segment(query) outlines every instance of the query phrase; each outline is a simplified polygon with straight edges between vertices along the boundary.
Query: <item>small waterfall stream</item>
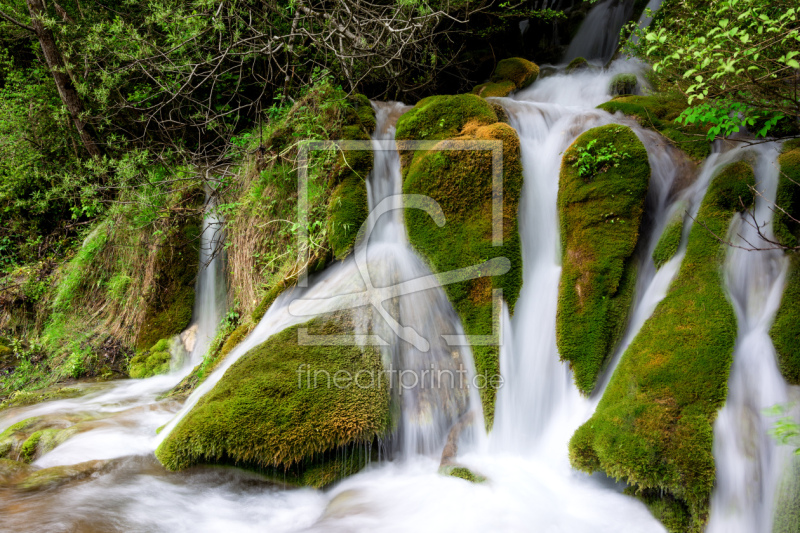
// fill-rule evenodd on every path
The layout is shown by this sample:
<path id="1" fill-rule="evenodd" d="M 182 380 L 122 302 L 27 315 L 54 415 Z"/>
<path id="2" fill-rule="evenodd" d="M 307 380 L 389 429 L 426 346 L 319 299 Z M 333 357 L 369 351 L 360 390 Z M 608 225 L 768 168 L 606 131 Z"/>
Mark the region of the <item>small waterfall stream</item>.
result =
<path id="1" fill-rule="evenodd" d="M 202 358 L 214 336 L 225 306 L 225 287 L 222 275 L 222 257 L 213 253 L 222 241 L 221 225 L 210 204 L 209 212 L 204 218 L 200 242 L 200 259 L 192 324 L 181 336 L 190 349 L 186 351 L 183 341 L 176 336 L 173 340 L 172 347 L 174 368 L 170 373 L 139 380 L 125 380 L 92 386 L 99 389 L 79 398 L 60 400 L 4 411 L 0 417 L 0 432 L 18 421 L 36 416 L 57 416 L 61 414 L 82 413 L 99 418 L 95 428 L 78 434 L 35 462 L 36 466 L 46 467 L 73 464 L 96 459 L 109 459 L 152 452 L 154 431 L 173 417 L 175 406 L 172 402 L 157 402 L 157 397 L 177 385 Z"/>
<path id="2" fill-rule="evenodd" d="M 729 382 L 729 390 L 725 406 L 720 412 L 714 427 L 714 454 L 717 467 L 717 485 L 712 500 L 708 533 L 746 533 L 772 530 L 775 491 L 787 459 L 787 449 L 779 447 L 768 433 L 775 420 L 763 413 L 764 409 L 788 402 L 787 386 L 779 371 L 769 330 L 781 299 L 788 263 L 781 250 L 758 251 L 730 248 L 726 264 L 725 278 L 738 321 L 738 335 Z M 735 151 L 739 158 L 753 159 L 758 192 L 753 217 L 768 237 L 772 235 L 771 222 L 779 175 L 776 159 L 780 149 L 773 142 Z M 756 229 L 738 216 L 730 233 L 733 243 L 747 248 L 760 242 Z"/>

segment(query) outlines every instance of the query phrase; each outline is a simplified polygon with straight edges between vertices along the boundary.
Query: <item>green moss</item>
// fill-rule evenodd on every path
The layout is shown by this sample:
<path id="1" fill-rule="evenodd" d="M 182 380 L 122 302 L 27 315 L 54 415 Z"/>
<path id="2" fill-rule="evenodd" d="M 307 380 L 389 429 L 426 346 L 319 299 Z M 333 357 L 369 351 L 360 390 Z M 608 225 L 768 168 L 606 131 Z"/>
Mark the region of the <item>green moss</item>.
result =
<path id="1" fill-rule="evenodd" d="M 517 88 L 511 80 L 502 80 L 498 82 L 489 82 L 478 85 L 470 92 L 472 94 L 486 98 L 489 97 L 503 97 L 507 96 Z"/>
<path id="2" fill-rule="evenodd" d="M 440 474 L 459 478 L 474 483 L 482 483 L 486 481 L 485 477 L 474 473 L 469 469 L 462 466 L 449 465 L 440 468 L 439 471 Z"/>
<path id="3" fill-rule="evenodd" d="M 367 192 L 364 178 L 352 173 L 336 186 L 331 195 L 328 206 L 327 227 L 327 236 L 336 259 L 342 259 L 351 251 L 356 242 L 359 231 L 369 214 Z"/>
<path id="4" fill-rule="evenodd" d="M 468 94 L 451 96 L 432 96 L 422 100 L 411 110 L 400 117 L 397 123 L 396 138 L 402 140 L 438 140 L 455 137 L 469 121 L 479 125 L 487 125 L 497 122 L 497 117 L 490 105 L 478 96 Z"/>
<path id="5" fill-rule="evenodd" d="M 647 96 L 625 96 L 616 98 L 597 107 L 611 113 L 620 112 L 633 117 L 643 126 L 657 131 L 669 139 L 692 158 L 697 161 L 703 161 L 710 153 L 710 144 L 707 140 L 705 132 L 702 128 L 694 126 L 683 126 L 674 121 L 688 105 L 683 97 L 678 94 L 658 94 Z"/>
<path id="6" fill-rule="evenodd" d="M 145 378 L 157 375 L 168 373 L 170 369 L 171 357 L 170 346 L 171 342 L 170 339 L 159 339 L 149 350 L 137 353 L 130 361 L 128 371 L 131 378 L 138 379 Z"/>
<path id="7" fill-rule="evenodd" d="M 32 434 L 23 444 L 20 453 L 22 460 L 27 463 L 30 463 L 34 457 L 38 443 L 43 431 L 37 431 Z"/>
<path id="8" fill-rule="evenodd" d="M 367 133 L 373 132 L 376 127 L 376 122 L 375 113 L 368 98 L 362 94 L 353 94 L 348 98 L 348 102 L 355 111 L 359 123 Z M 356 123 L 351 118 L 350 123 Z"/>
<path id="9" fill-rule="evenodd" d="M 656 269 L 660 269 L 665 264 L 674 257 L 678 250 L 680 244 L 683 228 L 683 212 L 677 212 L 669 222 L 663 232 L 652 254 L 652 256 Z"/>
<path id="10" fill-rule="evenodd" d="M 637 78 L 634 74 L 628 73 L 621 73 L 623 74 L 618 74 L 613 77 L 610 83 L 609 92 L 613 95 L 634 95 L 638 84 Z"/>
<path id="11" fill-rule="evenodd" d="M 491 77 L 491 82 L 499 82 L 503 80 L 508 80 L 514 83 L 517 89 L 522 89 L 528 86 L 534 82 L 538 76 L 539 72 L 539 67 L 534 63 L 522 58 L 517 57 L 502 60 L 498 63 Z"/>
<path id="12" fill-rule="evenodd" d="M 286 280 L 280 280 L 269 288 L 252 314 L 252 318 L 253 322 L 258 323 L 263 317 L 265 313 L 283 291 L 289 286 Z M 294 283 L 293 279 L 290 283 Z"/>
<path id="13" fill-rule="evenodd" d="M 139 331 L 136 343 L 137 349 L 141 350 L 151 346 L 160 339 L 167 338 L 180 333 L 188 326 L 191 320 L 194 306 L 195 284 L 199 261 L 200 219 L 189 219 L 181 226 L 172 231 L 160 251 L 157 260 L 157 274 L 150 303 Z"/>
<path id="14" fill-rule="evenodd" d="M 800 457 L 795 456 L 790 459 L 791 464 L 785 470 L 776 495 L 776 506 L 772 533 L 800 533 Z"/>
<path id="15" fill-rule="evenodd" d="M 503 97 L 508 96 L 511 92 L 525 88 L 534 82 L 537 78 L 539 74 L 539 66 L 523 58 L 510 58 L 500 61 L 497 65 L 489 82 L 481 84 L 473 88 L 471 93 L 484 98 L 491 97 Z"/>
<path id="16" fill-rule="evenodd" d="M 496 257 L 506 257 L 512 266 L 505 275 L 445 285 L 444 289 L 460 318 L 467 335 L 492 335 L 492 289 L 501 289 L 512 314 L 522 282 L 522 259 L 517 223 L 518 204 L 522 181 L 519 141 L 515 131 L 506 124 L 499 122 L 490 105 L 482 99 L 472 95 L 432 97 L 424 100 L 400 118 L 397 129 L 397 140 L 428 139 L 441 139 L 447 136 L 465 140 L 501 140 L 503 144 L 503 245 L 492 246 L 492 169 L 490 152 L 471 150 L 445 151 L 420 151 L 402 155 L 403 193 L 429 196 L 439 203 L 447 221 L 441 229 L 424 211 L 410 208 L 404 212 L 410 243 L 430 264 L 434 272 L 443 272 L 475 265 Z M 473 346 L 473 356 L 478 374 L 488 377 L 499 375 L 499 346 Z M 480 392 L 486 421 L 489 427 L 493 419 L 495 388 L 485 386 Z"/>
<path id="17" fill-rule="evenodd" d="M 33 391 L 17 391 L 0 404 L 0 410 L 12 407 L 19 407 L 58 399 L 71 398 L 80 396 L 84 391 L 75 387 L 67 386 L 58 388 Z"/>
<path id="18" fill-rule="evenodd" d="M 791 252 L 788 278 L 780 306 L 770 333 L 777 353 L 779 366 L 784 377 L 791 384 L 800 385 L 800 252 Z M 794 247 L 800 242 L 800 225 L 794 220 L 800 220 L 800 141 L 793 143 L 785 143 L 783 153 L 779 156 L 780 174 L 776 203 L 779 208 L 775 210 L 773 227 L 775 236 L 783 245 Z"/>
<path id="19" fill-rule="evenodd" d="M 687 250 L 679 274 L 670 289 L 624 354 L 593 416 L 575 432 L 570 442 L 570 458 L 574 467 L 589 472 L 601 470 L 611 476 L 637 486 L 637 492 L 647 491 L 653 498 L 684 504 L 690 515 L 689 531 L 702 531 L 708 518 L 708 507 L 715 476 L 714 458 L 712 452 L 713 422 L 727 395 L 727 383 L 736 335 L 736 317 L 725 293 L 721 267 L 726 249 L 712 234 L 725 235 L 735 212 L 740 208 L 740 197 L 746 206 L 753 202 L 754 175 L 749 165 L 740 161 L 726 167 L 714 178 L 698 213 L 698 222 L 691 228 Z"/>
<path id="20" fill-rule="evenodd" d="M 203 463 L 235 464 L 270 469 L 288 470 L 313 466 L 320 467 L 319 457 L 345 447 L 362 445 L 386 434 L 390 426 L 388 381 L 384 379 L 379 353 L 372 346 L 363 350 L 356 346 L 332 345 L 305 346 L 298 343 L 298 329 L 309 328 L 311 334 L 339 334 L 352 331 L 352 320 L 345 317 L 329 320 L 315 319 L 305 324 L 292 327 L 274 335 L 239 359 L 176 427 L 156 451 L 157 458 L 172 471 Z M 333 379 L 338 371 L 352 376 L 362 371 L 362 387 L 352 386 L 335 386 Z M 375 377 L 371 387 L 363 377 L 370 374 Z M 315 479 L 328 478 L 320 473 Z"/>
<path id="21" fill-rule="evenodd" d="M 0 486 L 11 484 L 28 475 L 33 472 L 35 467 L 33 467 L 23 462 L 0 458 Z"/>
<path id="22" fill-rule="evenodd" d="M 73 465 L 58 466 L 47 468 L 33 472 L 23 480 L 16 484 L 17 489 L 23 491 L 32 491 L 52 489 L 70 482 L 86 478 L 103 470 L 109 461 L 95 460 Z"/>
<path id="23" fill-rule="evenodd" d="M 690 530 L 691 524 L 691 517 L 685 503 L 670 496 L 663 497 L 657 491 L 647 490 L 637 494 L 635 490 L 628 488 L 625 492 L 630 495 L 639 497 L 648 507 L 655 518 L 662 522 L 662 523 L 670 533 L 683 533 Z"/>
<path id="24" fill-rule="evenodd" d="M 571 61 L 566 67 L 566 72 L 569 73 L 575 70 L 578 70 L 590 68 L 590 65 L 586 59 L 582 57 L 577 57 Z"/>
<path id="25" fill-rule="evenodd" d="M 593 389 L 597 376 L 624 328 L 632 301 L 636 263 L 633 253 L 637 243 L 650 174 L 646 149 L 629 127 L 608 125 L 589 130 L 578 138 L 565 153 L 561 169 L 558 198 L 563 256 L 563 267 L 560 285 L 556 328 L 558 348 L 562 360 L 569 361 L 577 387 L 587 395 Z M 612 147 L 619 156 L 617 163 L 589 178 L 581 177 L 575 165 L 579 155 L 588 146 Z"/>

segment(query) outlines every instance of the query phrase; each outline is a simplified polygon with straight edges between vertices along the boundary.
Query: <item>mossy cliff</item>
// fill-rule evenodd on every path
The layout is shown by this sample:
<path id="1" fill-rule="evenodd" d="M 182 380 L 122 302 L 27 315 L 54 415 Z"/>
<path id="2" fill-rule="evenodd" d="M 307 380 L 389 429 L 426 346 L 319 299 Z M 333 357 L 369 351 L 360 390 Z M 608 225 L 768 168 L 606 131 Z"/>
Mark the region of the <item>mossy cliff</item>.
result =
<path id="1" fill-rule="evenodd" d="M 539 66 L 523 58 L 510 58 L 499 61 L 489 81 L 473 88 L 472 93 L 482 97 L 504 97 L 509 95 L 513 91 L 524 89 L 534 82 L 537 78 L 539 74 Z"/>
<path id="2" fill-rule="evenodd" d="M 522 259 L 517 223 L 518 202 L 522 184 L 522 172 L 519 140 L 514 129 L 499 120 L 491 105 L 481 98 L 473 95 L 426 97 L 398 120 L 396 140 L 441 140 L 431 151 L 403 151 L 400 143 L 404 194 L 426 195 L 440 204 L 446 220 L 444 227 L 438 227 L 428 214 L 418 209 L 407 209 L 404 214 L 410 243 L 428 262 L 434 272 L 444 273 L 456 269 L 478 265 L 492 258 L 506 257 L 510 263 L 510 270 L 506 274 L 445 285 L 444 289 L 460 318 L 467 335 L 492 335 L 492 291 L 499 288 L 512 313 L 522 284 Z M 502 219 L 502 245 L 492 245 L 492 153 L 477 145 L 457 150 L 445 150 L 449 140 L 478 141 L 502 141 L 502 190 L 503 196 Z M 499 375 L 499 346 L 472 346 L 477 373 L 487 377 Z M 492 426 L 496 390 L 491 387 L 485 387 L 480 392 L 487 425 Z"/>
<path id="3" fill-rule="evenodd" d="M 326 319 L 318 318 L 299 326 L 294 326 L 274 335 L 239 359 L 218 382 L 178 424 L 156 451 L 157 458 L 170 470 L 179 470 L 198 464 L 223 463 L 262 469 L 281 477 L 285 471 L 297 483 L 321 486 L 352 472 L 329 464 L 343 448 L 352 453 L 386 435 L 390 429 L 388 381 L 384 376 L 380 356 L 376 348 L 341 345 L 301 345 L 298 340 L 298 329 L 307 327 L 312 335 L 353 333 L 352 318 L 341 316 Z M 363 466 L 361 459 L 354 467 Z M 358 373 L 358 385 L 354 380 Z"/>
<path id="4" fill-rule="evenodd" d="M 624 354 L 593 416 L 575 432 L 569 444 L 570 459 L 574 467 L 587 472 L 601 471 L 629 483 L 671 531 L 702 531 L 708 518 L 708 506 L 715 479 L 715 466 L 712 452 L 713 422 L 727 395 L 727 384 L 736 335 L 736 318 L 723 286 L 722 267 L 726 249 L 711 233 L 725 235 L 742 199 L 747 206 L 754 200 L 749 186 L 754 185 L 754 173 L 748 164 L 740 162 L 725 167 L 713 180 L 697 215 L 698 221 L 706 225 L 694 224 L 690 232 L 687 251 L 678 276 L 663 299 Z"/>
<path id="5" fill-rule="evenodd" d="M 790 252 L 790 266 L 783 297 L 770 333 L 776 350 L 780 369 L 785 379 L 791 384 L 800 385 L 800 252 Z M 778 161 L 780 166 L 780 175 L 776 203 L 779 208 L 775 210 L 774 221 L 774 233 L 778 240 L 786 246 L 795 247 L 800 243 L 800 226 L 797 222 L 800 218 L 800 140 L 786 143 Z"/>
<path id="6" fill-rule="evenodd" d="M 263 134 L 263 146 L 252 145 L 256 156 L 243 162 L 238 171 L 238 178 L 224 200 L 237 208 L 226 216 L 227 271 L 230 290 L 229 301 L 238 303 L 235 309 L 243 320 L 258 321 L 272 302 L 284 289 L 293 285 L 301 271 L 315 272 L 323 268 L 332 260 L 346 257 L 355 242 L 358 230 L 366 219 L 368 209 L 366 179 L 373 166 L 372 152 L 368 150 L 313 149 L 307 151 L 307 231 L 310 245 L 304 248 L 298 245 L 298 169 L 301 164 L 301 147 L 308 141 L 368 141 L 375 126 L 375 115 L 368 99 L 362 95 L 349 95 L 340 89 L 323 83 L 313 87 L 290 108 L 286 108 L 273 119 Z"/>
<path id="7" fill-rule="evenodd" d="M 619 96 L 597 107 L 612 114 L 619 111 L 636 119 L 642 126 L 655 130 L 668 139 L 696 161 L 703 161 L 710 153 L 710 145 L 702 128 L 694 126 L 684 126 L 674 121 L 688 105 L 682 95 L 661 93 L 647 96 Z"/>
<path id="8" fill-rule="evenodd" d="M 201 220 L 199 216 L 185 221 L 181 225 L 172 229 L 163 246 L 159 248 L 157 258 L 157 274 L 154 278 L 151 287 L 150 303 L 139 331 L 136 345 L 138 349 L 148 349 L 160 340 L 178 334 L 188 326 L 192 317 L 195 293 L 195 282 L 198 270 Z"/>
<path id="9" fill-rule="evenodd" d="M 562 360 L 568 361 L 573 371 L 576 385 L 585 395 L 591 392 L 600 371 L 623 331 L 632 302 L 636 267 L 634 255 L 650 179 L 650 170 L 646 149 L 630 128 L 618 125 L 608 125 L 591 129 L 580 136 L 566 151 L 562 162 L 559 185 L 558 202 L 561 230 L 563 268 L 560 282 L 556 329 L 558 349 Z M 592 170 L 581 167 L 582 157 L 597 158 L 598 151 L 614 154 L 611 160 Z"/>

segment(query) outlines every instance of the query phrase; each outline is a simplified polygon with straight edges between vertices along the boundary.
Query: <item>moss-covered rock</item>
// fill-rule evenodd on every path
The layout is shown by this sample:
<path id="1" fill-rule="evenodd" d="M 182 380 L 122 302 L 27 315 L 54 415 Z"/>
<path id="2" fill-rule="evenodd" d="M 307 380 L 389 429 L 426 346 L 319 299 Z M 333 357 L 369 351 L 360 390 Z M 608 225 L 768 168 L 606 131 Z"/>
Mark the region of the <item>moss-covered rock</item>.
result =
<path id="1" fill-rule="evenodd" d="M 727 395 L 727 384 L 736 336 L 736 318 L 723 286 L 722 267 L 726 248 L 711 234 L 725 235 L 736 211 L 741 208 L 740 199 L 748 206 L 753 200 L 754 173 L 748 164 L 740 162 L 725 167 L 713 180 L 698 213 L 699 222 L 691 228 L 687 250 L 679 274 L 670 289 L 624 354 L 593 416 L 575 432 L 570 442 L 570 459 L 574 467 L 587 472 L 600 471 L 635 486 L 652 508 L 656 500 L 662 500 L 675 520 L 679 520 L 679 507 L 684 505 L 690 515 L 688 531 L 702 531 L 707 520 L 709 502 L 715 479 L 715 469 L 712 451 L 713 422 Z"/>
<path id="2" fill-rule="evenodd" d="M 591 66 L 585 58 L 581 57 L 577 57 L 569 62 L 565 69 L 566 73 L 570 73 L 577 70 L 589 69 Z"/>
<path id="3" fill-rule="evenodd" d="M 579 137 L 564 154 L 559 184 L 558 205 L 560 217 L 563 267 L 560 285 L 556 329 L 558 349 L 562 360 L 568 361 L 573 371 L 576 386 L 587 395 L 593 388 L 598 374 L 623 331 L 632 301 L 636 266 L 633 253 L 636 246 L 649 183 L 650 171 L 646 149 L 630 128 L 618 125 L 608 125 L 591 129 Z M 615 158 L 592 175 L 580 175 L 581 156 L 596 157 L 597 150 L 616 154 Z"/>
<path id="4" fill-rule="evenodd" d="M 683 212 L 679 211 L 669 221 L 652 253 L 652 257 L 656 269 L 659 269 L 671 259 L 673 258 L 679 249 L 683 228 L 684 219 Z"/>
<path id="5" fill-rule="evenodd" d="M 778 356 L 779 366 L 784 377 L 790 383 L 800 386 L 800 252 L 791 252 L 788 278 L 780 306 L 770 333 Z M 774 234 L 781 243 L 794 248 L 800 241 L 800 225 L 795 221 L 800 219 L 800 140 L 787 142 L 778 160 L 781 172 L 776 200 L 776 204 L 780 209 L 775 209 L 774 222 Z"/>
<path id="6" fill-rule="evenodd" d="M 53 415 L 49 416 L 33 417 L 19 422 L 6 429 L 0 436 L 0 457 L 26 463 L 30 463 L 47 453 L 79 432 L 83 422 L 87 421 L 89 417 L 78 415 L 72 415 L 66 416 Z"/>
<path id="7" fill-rule="evenodd" d="M 37 469 L 23 462 L 11 460 L 11 459 L 0 458 L 0 487 L 12 484 L 29 475 Z"/>
<path id="8" fill-rule="evenodd" d="M 486 98 L 491 97 L 504 97 L 509 95 L 512 91 L 516 90 L 515 84 L 509 80 L 502 80 L 498 82 L 488 82 L 475 86 L 471 92 L 472 94 Z"/>
<path id="9" fill-rule="evenodd" d="M 0 404 L 0 410 L 12 407 L 18 407 L 60 399 L 73 398 L 84 394 L 84 389 L 68 385 L 66 386 L 56 386 L 45 389 L 29 391 L 22 390 L 15 392 Z"/>
<path id="10" fill-rule="evenodd" d="M 688 105 L 683 97 L 678 94 L 656 94 L 648 96 L 621 96 L 597 107 L 610 113 L 621 112 L 634 118 L 643 126 L 655 130 L 670 140 L 693 159 L 697 161 L 703 161 L 710 153 L 710 144 L 706 138 L 705 129 L 695 126 L 684 126 L 674 121 Z"/>
<path id="11" fill-rule="evenodd" d="M 369 212 L 366 185 L 367 170 L 360 175 L 355 172 L 349 173 L 332 191 L 328 206 L 327 228 L 329 241 L 335 258 L 340 259 L 345 258 L 353 248 L 356 242 L 359 230 L 368 217 Z"/>
<path id="12" fill-rule="evenodd" d="M 340 334 L 353 332 L 352 318 L 339 316 L 325 320 L 319 318 L 302 325 L 289 328 L 271 337 L 233 364 L 218 383 L 178 424 L 156 451 L 157 458 L 170 470 L 179 470 L 196 464 L 223 463 L 287 473 L 299 482 L 318 486 L 330 483 L 344 472 L 330 465 L 330 461 L 347 449 L 351 452 L 386 434 L 390 427 L 388 381 L 384 378 L 380 356 L 376 348 L 341 345 L 299 345 L 298 328 L 309 328 L 311 334 Z M 351 380 L 358 372 L 361 376 L 358 386 Z M 364 376 L 374 377 L 369 384 Z"/>
<path id="13" fill-rule="evenodd" d="M 539 75 L 539 66 L 523 58 L 510 58 L 499 61 L 491 77 L 489 82 L 484 83 L 477 86 L 472 90 L 472 94 L 480 96 L 485 98 L 490 97 L 504 97 L 516 90 L 520 90 L 527 87 L 535 81 Z"/>
<path id="14" fill-rule="evenodd" d="M 628 73 L 622 73 L 614 76 L 610 82 L 609 91 L 611 95 L 618 96 L 635 95 L 638 84 L 637 78 L 634 74 Z"/>
<path id="15" fill-rule="evenodd" d="M 137 337 L 136 346 L 139 350 L 147 349 L 159 340 L 178 334 L 188 326 L 192 318 L 195 292 L 195 281 L 199 265 L 200 217 L 189 218 L 181 225 L 173 229 L 160 250 L 156 261 L 157 271 L 148 307 Z"/>
<path id="16" fill-rule="evenodd" d="M 771 533 L 800 533 L 800 456 L 791 457 L 789 466 L 784 470 L 783 475 L 776 494 L 776 500 L 773 529 Z"/>
<path id="17" fill-rule="evenodd" d="M 161 339 L 148 350 L 137 353 L 131 360 L 129 364 L 129 374 L 131 378 L 140 379 L 162 374 L 168 373 L 170 369 L 172 356 L 171 351 L 171 339 Z"/>
<path id="18" fill-rule="evenodd" d="M 93 475 L 101 472 L 112 463 L 100 459 L 72 465 L 55 466 L 34 471 L 16 484 L 15 489 L 22 491 L 37 491 L 51 489 L 64 485 L 68 483 L 85 479 Z"/>
<path id="19" fill-rule="evenodd" d="M 486 481 L 485 477 L 479 474 L 474 473 L 473 471 L 465 467 L 456 465 L 446 465 L 439 468 L 439 473 L 443 475 L 459 478 L 474 483 L 482 483 Z"/>
<path id="20" fill-rule="evenodd" d="M 498 63 L 491 77 L 491 81 L 496 83 L 505 80 L 513 82 L 517 89 L 522 89 L 528 86 L 534 82 L 538 76 L 539 72 L 539 67 L 534 63 L 522 58 L 517 57 L 502 60 Z"/>
<path id="21" fill-rule="evenodd" d="M 501 289 L 512 313 L 522 282 L 522 258 L 517 223 L 518 202 L 522 184 L 522 172 L 519 140 L 514 129 L 499 121 L 491 106 L 485 100 L 473 95 L 437 96 L 424 99 L 399 119 L 396 137 L 398 141 L 455 139 L 469 141 L 502 140 L 503 154 L 503 238 L 501 246 L 492 246 L 492 157 L 489 151 L 465 150 L 401 152 L 404 193 L 426 195 L 438 202 L 447 220 L 443 227 L 438 227 L 428 214 L 418 209 L 406 209 L 405 217 L 410 243 L 428 262 L 434 272 L 444 272 L 480 264 L 489 259 L 503 257 L 510 261 L 510 269 L 506 274 L 446 285 L 444 289 L 460 318 L 467 335 L 492 335 L 492 289 Z M 499 375 L 499 346 L 472 346 L 477 373 L 488 377 Z M 480 390 L 486 422 L 492 424 L 496 390 L 490 386 Z M 446 147 L 448 141 L 443 141 L 439 146 Z"/>

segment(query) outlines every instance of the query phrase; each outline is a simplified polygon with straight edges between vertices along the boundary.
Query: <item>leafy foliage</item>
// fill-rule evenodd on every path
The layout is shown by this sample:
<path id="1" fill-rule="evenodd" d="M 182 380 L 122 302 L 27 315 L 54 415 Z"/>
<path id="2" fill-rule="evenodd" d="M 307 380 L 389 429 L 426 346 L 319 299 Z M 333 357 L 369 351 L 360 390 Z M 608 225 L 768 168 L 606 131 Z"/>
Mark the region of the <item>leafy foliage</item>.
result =
<path id="1" fill-rule="evenodd" d="M 797 135 L 800 116 L 800 96 L 797 89 L 800 82 L 800 15 L 797 4 L 792 0 L 686 0 L 681 2 L 671 2 L 665 8 L 667 15 L 659 17 L 649 29 L 633 31 L 641 38 L 638 42 L 628 41 L 629 49 L 653 62 L 653 68 L 663 83 L 675 84 L 683 91 L 692 107 L 682 115 L 681 121 L 686 124 L 710 124 L 709 137 L 730 135 L 747 127 L 758 136 L 765 136 L 776 130 L 776 126 L 785 116 L 789 131 L 778 131 L 778 135 Z"/>

